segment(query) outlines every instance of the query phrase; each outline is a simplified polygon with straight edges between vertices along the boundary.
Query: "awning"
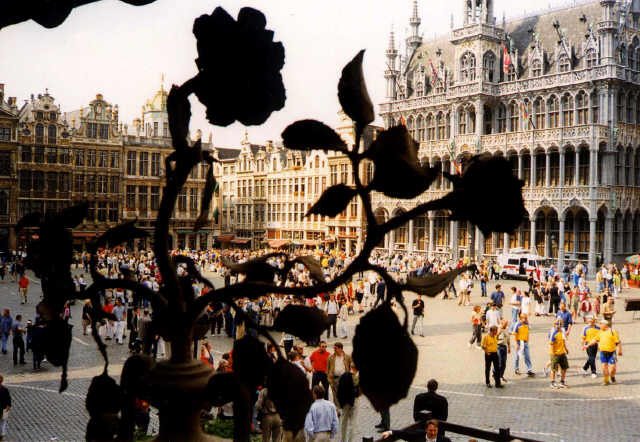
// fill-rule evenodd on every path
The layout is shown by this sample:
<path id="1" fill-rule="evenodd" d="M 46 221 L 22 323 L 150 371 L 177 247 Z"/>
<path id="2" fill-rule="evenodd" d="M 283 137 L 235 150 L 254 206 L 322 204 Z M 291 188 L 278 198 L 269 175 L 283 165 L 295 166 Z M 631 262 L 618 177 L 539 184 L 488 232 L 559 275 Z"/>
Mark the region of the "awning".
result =
<path id="1" fill-rule="evenodd" d="M 227 234 L 223 235 L 220 235 L 216 237 L 216 241 L 220 242 L 221 243 L 226 243 L 231 241 L 235 236 L 234 234 Z"/>
<path id="2" fill-rule="evenodd" d="M 277 240 L 270 240 L 268 241 L 268 245 L 272 248 L 279 248 L 289 244 L 291 242 L 288 240 L 279 240 L 275 239 Z"/>
<path id="3" fill-rule="evenodd" d="M 236 239 L 232 239 L 230 242 L 234 244 L 240 244 L 245 245 L 243 244 L 247 244 L 252 240 L 249 238 L 234 238 Z"/>
<path id="4" fill-rule="evenodd" d="M 89 232 L 77 231 L 73 231 L 73 237 L 78 238 L 92 238 L 90 239 L 96 238 L 99 234 L 95 232 Z"/>
<path id="5" fill-rule="evenodd" d="M 294 244 L 298 245 L 309 246 L 314 246 L 318 244 L 321 241 L 315 240 L 301 239 L 303 240 L 298 240 L 294 241 Z"/>

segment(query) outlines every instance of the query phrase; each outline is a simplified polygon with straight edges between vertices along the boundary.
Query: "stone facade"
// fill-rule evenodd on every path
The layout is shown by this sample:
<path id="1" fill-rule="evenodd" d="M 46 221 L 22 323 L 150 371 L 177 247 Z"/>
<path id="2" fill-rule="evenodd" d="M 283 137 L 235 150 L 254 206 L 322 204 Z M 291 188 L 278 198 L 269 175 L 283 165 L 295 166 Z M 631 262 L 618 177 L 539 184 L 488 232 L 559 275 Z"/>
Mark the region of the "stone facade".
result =
<path id="1" fill-rule="evenodd" d="M 420 161 L 454 172 L 473 154 L 482 153 L 506 157 L 511 163 L 515 174 L 525 181 L 524 194 L 528 215 L 513 235 L 493 235 L 487 238 L 470 226 L 448 221 L 446 213 L 432 213 L 387 236 L 385 246 L 392 250 L 420 251 L 432 255 L 475 256 L 494 255 L 515 246 L 536 250 L 538 254 L 556 259 L 561 267 L 565 261 L 584 261 L 591 270 L 601 261 L 618 261 L 640 249 L 640 113 L 639 91 L 640 77 L 640 2 L 592 1 L 515 20 L 498 24 L 493 14 L 493 0 L 463 0 L 463 25 L 444 37 L 421 42 L 417 0 L 410 20 L 411 30 L 404 55 L 399 56 L 392 33 L 387 51 L 386 98 L 380 109 L 386 128 L 403 122 L 420 144 Z M 439 180 L 416 201 L 398 201 L 379 196 L 374 199 L 377 216 L 382 219 L 444 194 L 449 188 L 447 181 Z"/>
<path id="2" fill-rule="evenodd" d="M 16 165 L 19 130 L 18 118 L 19 112 L 15 97 L 6 98 L 4 84 L 0 84 L 0 251 L 15 247 L 16 242 L 15 231 L 12 227 L 17 221 L 17 197 L 18 191 Z"/>

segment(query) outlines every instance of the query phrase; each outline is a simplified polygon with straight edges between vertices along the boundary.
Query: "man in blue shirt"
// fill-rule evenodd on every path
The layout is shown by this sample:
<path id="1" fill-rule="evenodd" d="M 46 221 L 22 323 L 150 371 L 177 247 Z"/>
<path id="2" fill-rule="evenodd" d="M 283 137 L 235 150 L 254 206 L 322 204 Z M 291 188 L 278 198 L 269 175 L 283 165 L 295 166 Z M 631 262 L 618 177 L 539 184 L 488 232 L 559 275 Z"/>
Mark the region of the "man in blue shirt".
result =
<path id="1" fill-rule="evenodd" d="M 311 406 L 306 416 L 304 428 L 309 441 L 320 442 L 328 442 L 336 437 L 338 426 L 338 419 L 335 405 L 331 402 L 324 399 L 325 395 L 325 391 L 323 386 L 319 384 L 313 387 L 313 396 L 315 400 Z"/>
<path id="2" fill-rule="evenodd" d="M 495 305 L 496 305 L 501 311 L 504 300 L 504 296 L 505 297 L 504 293 L 501 289 L 501 285 L 496 283 L 495 290 L 490 296 L 493 303 Z"/>
<path id="3" fill-rule="evenodd" d="M 571 328 L 573 324 L 572 316 L 570 311 L 568 311 L 565 303 L 560 303 L 560 309 L 557 313 L 557 318 L 562 320 L 563 325 L 562 326 L 565 333 L 568 336 Z"/>

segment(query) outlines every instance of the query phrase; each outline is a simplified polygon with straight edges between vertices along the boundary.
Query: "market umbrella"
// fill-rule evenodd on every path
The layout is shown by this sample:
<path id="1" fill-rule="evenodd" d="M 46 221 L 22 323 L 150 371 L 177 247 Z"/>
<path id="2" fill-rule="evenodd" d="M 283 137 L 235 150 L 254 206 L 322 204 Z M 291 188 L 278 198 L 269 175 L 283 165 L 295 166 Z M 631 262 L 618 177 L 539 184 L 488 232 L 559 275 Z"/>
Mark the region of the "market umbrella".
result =
<path id="1" fill-rule="evenodd" d="M 625 260 L 626 262 L 633 265 L 640 265 L 640 254 L 637 254 L 626 257 Z"/>

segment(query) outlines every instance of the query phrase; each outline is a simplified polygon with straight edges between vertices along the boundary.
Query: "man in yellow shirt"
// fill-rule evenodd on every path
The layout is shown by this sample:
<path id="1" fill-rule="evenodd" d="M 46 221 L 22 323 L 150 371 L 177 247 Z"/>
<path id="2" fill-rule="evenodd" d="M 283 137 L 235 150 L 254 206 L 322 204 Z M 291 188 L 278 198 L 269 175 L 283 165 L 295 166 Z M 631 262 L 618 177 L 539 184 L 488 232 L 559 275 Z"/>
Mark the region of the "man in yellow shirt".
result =
<path id="1" fill-rule="evenodd" d="M 622 356 L 622 347 L 618 333 L 610 327 L 608 321 L 603 318 L 600 322 L 600 331 L 596 336 L 591 343 L 598 343 L 600 352 L 600 360 L 603 366 L 604 385 L 609 385 L 609 383 L 616 383 L 616 377 L 615 379 L 617 361 L 616 356 L 616 347 L 617 349 L 618 356 Z"/>
<path id="2" fill-rule="evenodd" d="M 491 366 L 493 363 L 493 374 L 496 388 L 503 388 L 500 377 L 500 364 L 498 354 L 498 345 L 497 340 L 498 326 L 490 326 L 489 333 L 483 336 L 481 343 L 481 347 L 485 353 L 485 380 L 487 388 L 491 388 L 490 377 Z"/>
<path id="3" fill-rule="evenodd" d="M 597 343 L 591 344 L 599 333 L 601 328 L 596 325 L 596 317 L 590 317 L 587 325 L 583 328 L 582 339 L 583 350 L 586 350 L 587 360 L 583 367 L 584 376 L 590 374 L 588 370 L 590 367 L 592 379 L 597 377 L 596 370 L 596 359 L 598 348 Z"/>
<path id="4" fill-rule="evenodd" d="M 567 386 L 565 380 L 566 376 L 566 372 L 569 366 L 567 358 L 566 338 L 563 329 L 563 321 L 560 319 L 555 319 L 554 326 L 549 335 L 549 349 L 551 357 L 551 388 L 566 388 Z M 561 374 L 561 380 L 559 384 L 555 383 L 556 373 L 559 366 Z"/>

